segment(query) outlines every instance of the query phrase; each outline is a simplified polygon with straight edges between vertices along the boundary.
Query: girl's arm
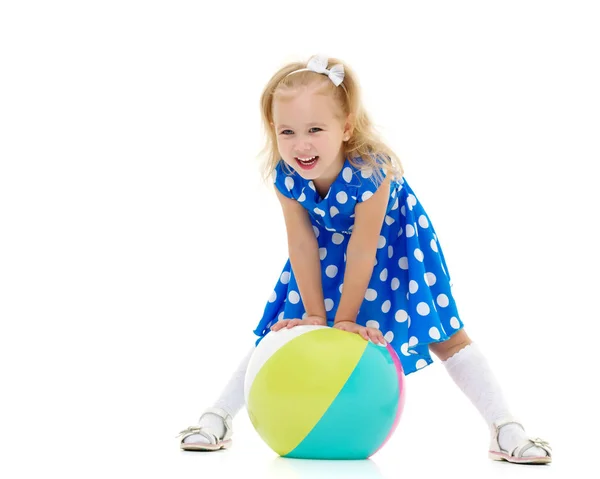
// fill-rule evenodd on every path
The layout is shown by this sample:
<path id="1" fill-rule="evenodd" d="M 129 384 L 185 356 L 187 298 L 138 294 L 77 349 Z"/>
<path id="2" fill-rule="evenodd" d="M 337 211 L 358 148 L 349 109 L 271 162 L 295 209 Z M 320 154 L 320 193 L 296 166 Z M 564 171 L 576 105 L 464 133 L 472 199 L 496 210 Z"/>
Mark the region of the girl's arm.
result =
<path id="1" fill-rule="evenodd" d="M 346 266 L 342 294 L 335 317 L 334 324 L 342 322 L 355 322 L 373 271 L 378 242 L 389 198 L 390 184 L 390 176 L 388 174 L 375 193 L 367 200 L 357 204 L 355 208 L 355 219 L 354 226 L 347 249 Z"/>
<path id="2" fill-rule="evenodd" d="M 295 200 L 286 197 L 276 189 L 276 193 L 282 207 L 287 232 L 289 256 L 293 272 L 296 279 L 307 316 L 316 316 L 323 319 L 323 324 L 326 324 L 326 314 L 321 279 L 321 270 L 318 243 L 307 210 Z"/>

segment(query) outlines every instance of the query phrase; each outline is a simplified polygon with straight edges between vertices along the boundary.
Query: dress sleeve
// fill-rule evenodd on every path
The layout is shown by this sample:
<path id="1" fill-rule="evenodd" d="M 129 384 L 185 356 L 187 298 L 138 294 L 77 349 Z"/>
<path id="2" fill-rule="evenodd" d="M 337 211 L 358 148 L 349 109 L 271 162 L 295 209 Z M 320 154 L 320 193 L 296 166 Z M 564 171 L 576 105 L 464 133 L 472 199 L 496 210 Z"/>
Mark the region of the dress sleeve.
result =
<path id="1" fill-rule="evenodd" d="M 298 174 L 292 170 L 290 174 L 290 168 L 285 166 L 282 159 L 277 165 L 273 173 L 273 180 L 276 188 L 285 196 L 292 199 L 297 199 L 300 194 L 301 185 L 300 184 L 300 178 Z"/>
<path id="2" fill-rule="evenodd" d="M 361 181 L 357 191 L 357 202 L 359 203 L 368 200 L 375 193 L 386 176 L 386 171 L 382 168 L 379 169 L 380 174 L 376 175 L 373 169 L 369 168 L 360 170 L 357 174 L 357 178 Z"/>

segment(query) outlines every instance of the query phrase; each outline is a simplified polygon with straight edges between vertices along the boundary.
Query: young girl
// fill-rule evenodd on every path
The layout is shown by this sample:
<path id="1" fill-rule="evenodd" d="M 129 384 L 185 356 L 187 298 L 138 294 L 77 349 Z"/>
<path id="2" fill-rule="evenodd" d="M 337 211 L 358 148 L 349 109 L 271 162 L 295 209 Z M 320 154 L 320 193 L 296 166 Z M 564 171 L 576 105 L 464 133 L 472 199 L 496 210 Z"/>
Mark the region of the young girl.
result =
<path id="1" fill-rule="evenodd" d="M 262 117 L 267 134 L 268 159 L 264 173 L 273 178 L 284 216 L 288 239 L 289 257 L 255 331 L 259 342 L 268 332 L 303 324 L 326 325 L 357 334 L 376 343 L 390 343 L 398 353 L 406 375 L 418 371 L 432 362 L 430 350 L 440 359 L 454 381 L 483 416 L 491 431 L 489 458 L 517 463 L 550 463 L 552 450 L 546 441 L 527 437 L 522 425 L 513 418 L 499 386 L 482 353 L 465 332 L 452 293 L 450 276 L 438 238 L 427 214 L 403 175 L 403 169 L 397 157 L 376 135 L 370 119 L 362 107 L 357 80 L 352 70 L 338 61 L 316 56 L 306 64 L 291 63 L 283 67 L 270 79 L 261 97 Z M 215 405 L 204 412 L 197 425 L 189 427 L 178 435 L 181 449 L 211 451 L 231 446 L 232 419 L 244 404 L 244 375 L 253 347 L 243 359 Z"/>

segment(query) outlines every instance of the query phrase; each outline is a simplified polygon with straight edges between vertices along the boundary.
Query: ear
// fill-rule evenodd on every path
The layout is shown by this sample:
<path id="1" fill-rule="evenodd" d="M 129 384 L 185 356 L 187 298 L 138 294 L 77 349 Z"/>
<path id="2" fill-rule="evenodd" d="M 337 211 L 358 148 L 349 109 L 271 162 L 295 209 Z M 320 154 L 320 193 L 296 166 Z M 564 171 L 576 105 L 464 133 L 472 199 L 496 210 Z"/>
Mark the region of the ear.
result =
<path id="1" fill-rule="evenodd" d="M 353 122 L 354 124 L 354 117 L 351 113 L 347 118 L 344 127 L 343 141 L 348 141 L 352 135 L 354 127 Z"/>

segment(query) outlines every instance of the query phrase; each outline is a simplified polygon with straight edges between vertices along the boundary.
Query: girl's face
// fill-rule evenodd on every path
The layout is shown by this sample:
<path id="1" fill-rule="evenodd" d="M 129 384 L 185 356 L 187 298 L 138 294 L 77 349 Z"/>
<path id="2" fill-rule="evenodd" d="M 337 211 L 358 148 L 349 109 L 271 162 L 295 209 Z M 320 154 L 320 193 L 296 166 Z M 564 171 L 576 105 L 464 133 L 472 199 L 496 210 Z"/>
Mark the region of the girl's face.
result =
<path id="1" fill-rule="evenodd" d="M 316 93 L 311 88 L 304 88 L 292 96 L 277 96 L 273 102 L 273 124 L 277 138 L 278 149 L 282 159 L 304 178 L 310 180 L 316 180 L 325 186 L 336 178 L 344 163 L 342 143 L 349 138 L 349 125 L 336 117 L 337 107 L 330 96 Z"/>

